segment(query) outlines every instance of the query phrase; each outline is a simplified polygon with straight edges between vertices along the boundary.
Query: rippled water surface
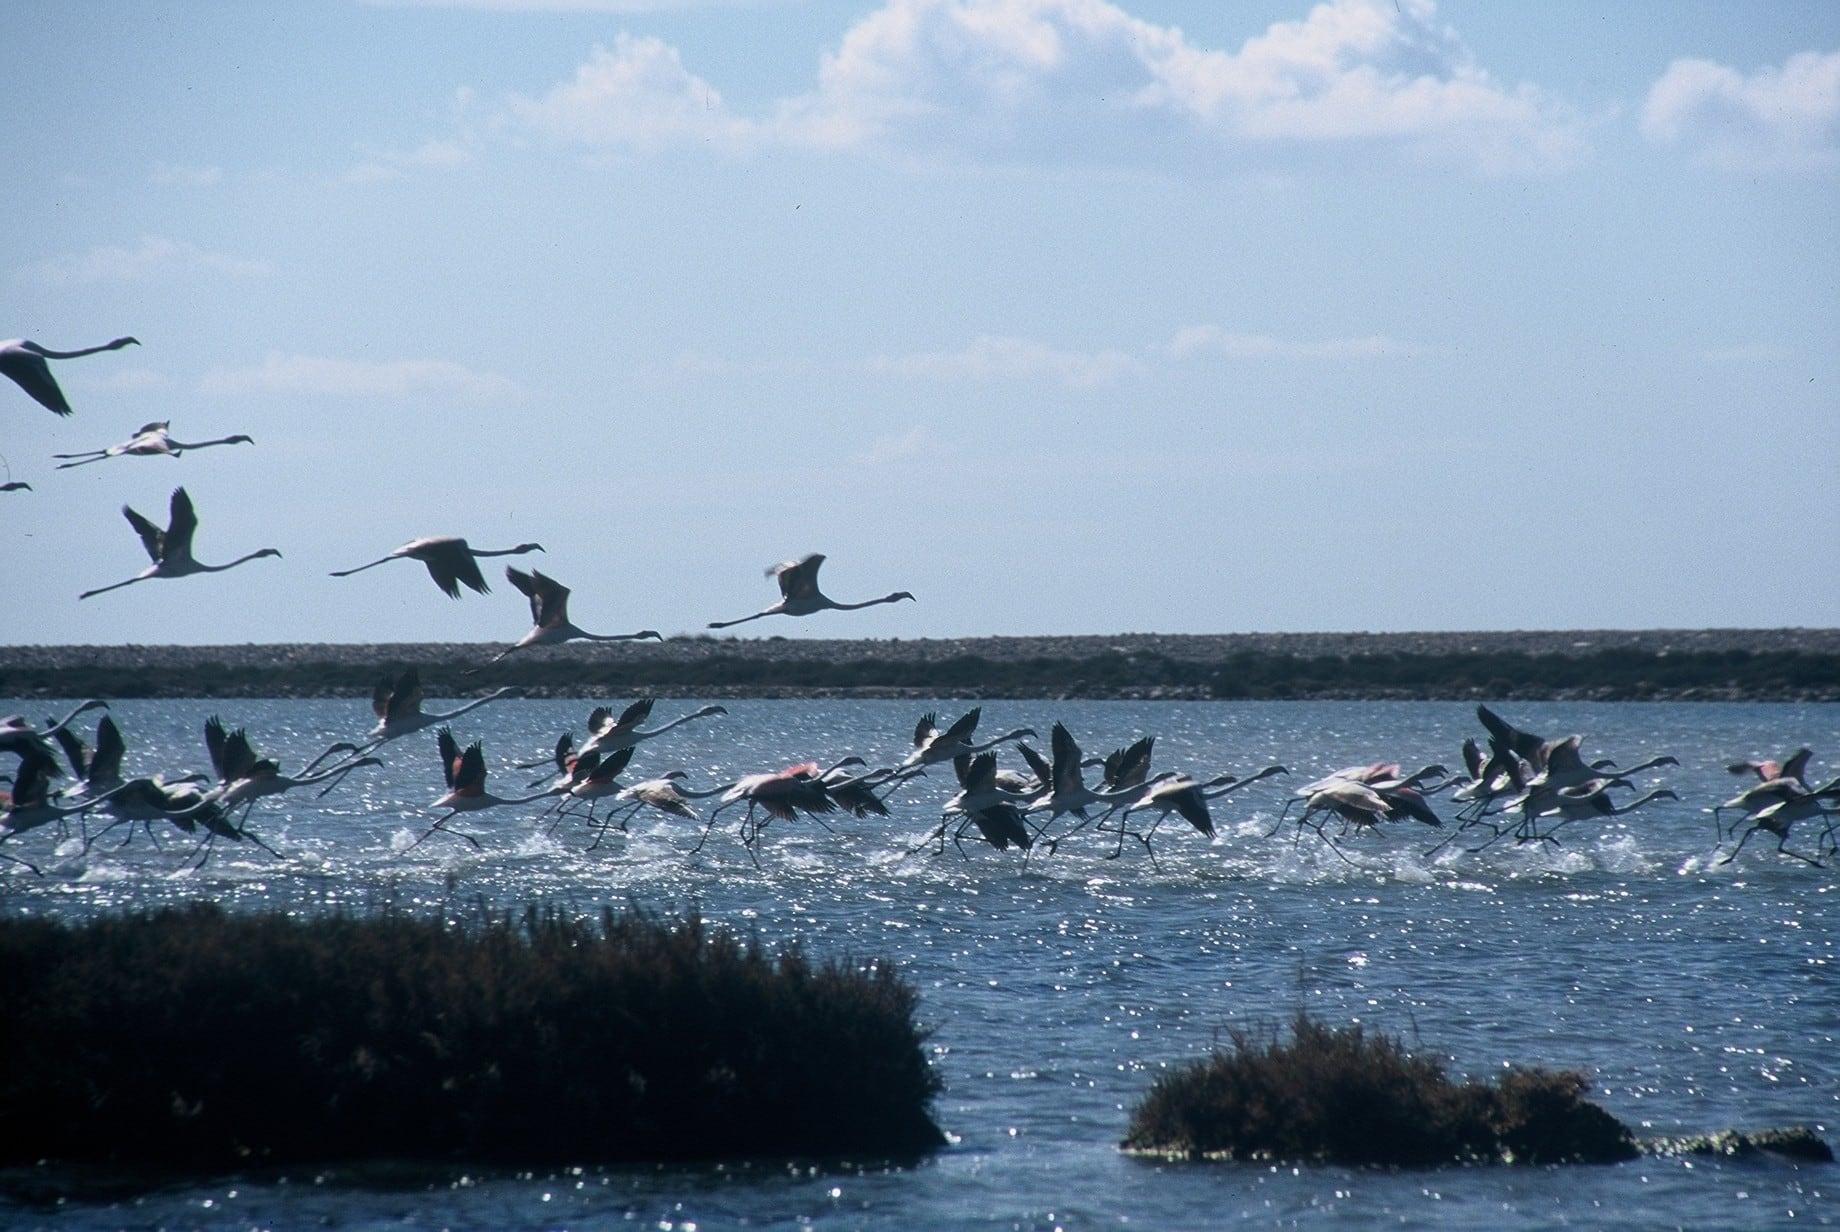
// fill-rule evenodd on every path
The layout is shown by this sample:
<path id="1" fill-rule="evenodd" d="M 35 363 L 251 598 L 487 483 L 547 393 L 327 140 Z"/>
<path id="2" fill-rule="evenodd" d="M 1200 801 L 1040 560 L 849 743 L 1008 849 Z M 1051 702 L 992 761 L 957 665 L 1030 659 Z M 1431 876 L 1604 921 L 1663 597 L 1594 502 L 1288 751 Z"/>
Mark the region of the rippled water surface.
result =
<path id="1" fill-rule="evenodd" d="M 1840 931 L 1835 872 L 1779 856 L 1762 838 L 1721 866 L 1708 809 L 1741 788 L 1724 763 L 1814 747 L 1813 778 L 1840 773 L 1840 711 L 1830 705 L 1532 704 L 1499 707 L 1521 726 L 1550 735 L 1585 733 L 1585 754 L 1631 764 L 1666 751 L 1682 763 L 1638 777 L 1680 793 L 1631 815 L 1566 828 L 1562 846 L 1500 844 L 1476 853 L 1409 822 L 1329 845 L 1311 832 L 1270 834 L 1291 788 L 1338 767 L 1380 760 L 1458 765 L 1461 740 L 1480 731 L 1472 706 L 1432 703 L 991 702 L 984 707 L 984 734 L 1063 720 L 1093 754 L 1155 733 L 1155 769 L 1243 773 L 1280 761 L 1294 772 L 1214 804 L 1220 835 L 1210 843 L 1174 818 L 1158 832 L 1155 851 L 1082 832 L 1051 855 L 928 846 L 951 775 L 938 769 L 894 797 L 892 818 L 770 825 L 755 865 L 725 822 L 694 856 L 700 826 L 650 813 L 594 850 L 585 820 L 550 826 L 533 804 L 458 819 L 484 849 L 439 833 L 410 851 L 443 787 L 431 731 L 404 738 L 322 800 L 305 793 L 258 803 L 249 824 L 279 855 L 241 844 L 192 871 L 179 835 L 58 846 L 50 827 L 7 844 L 46 872 L 0 867 L 3 910 L 69 916 L 210 897 L 243 908 L 476 911 L 536 902 L 590 914 L 609 904 L 701 913 L 772 940 L 799 939 L 813 954 L 893 959 L 915 982 L 945 1091 L 934 1111 L 954 1144 L 920 1166 L 760 1166 L 457 1176 L 353 1171 L 247 1177 L 59 1206 L 0 1205 L 0 1224 L 27 1227 L 573 1227 L 1204 1228 L 1241 1218 L 1272 1226 L 1763 1228 L 1834 1223 L 1840 1170 L 1779 1161 L 1648 1158 L 1612 1167 L 1401 1171 L 1145 1163 L 1116 1152 L 1131 1109 L 1163 1068 L 1204 1054 L 1227 1027 L 1273 1025 L 1302 1007 L 1336 1024 L 1358 1020 L 1448 1056 L 1455 1072 L 1485 1076 L 1508 1062 L 1583 1069 L 1612 1113 L 1652 1134 L 1809 1123 L 1840 1140 Z M 698 784 L 850 753 L 884 765 L 904 755 L 921 702 L 745 701 L 640 747 L 627 781 L 683 767 Z M 111 708 L 128 739 L 130 774 L 204 768 L 203 719 L 218 712 L 292 772 L 332 740 L 363 735 L 369 709 L 355 701 L 120 701 Z M 568 726 L 583 734 L 589 702 L 504 700 L 458 719 L 457 736 L 484 740 L 493 791 L 519 795 L 536 773 L 508 767 L 541 755 Z M 660 701 L 652 727 L 696 705 Z M 60 707 L 0 701 L 39 720 Z M 1792 844 L 1812 851 L 1818 824 Z"/>

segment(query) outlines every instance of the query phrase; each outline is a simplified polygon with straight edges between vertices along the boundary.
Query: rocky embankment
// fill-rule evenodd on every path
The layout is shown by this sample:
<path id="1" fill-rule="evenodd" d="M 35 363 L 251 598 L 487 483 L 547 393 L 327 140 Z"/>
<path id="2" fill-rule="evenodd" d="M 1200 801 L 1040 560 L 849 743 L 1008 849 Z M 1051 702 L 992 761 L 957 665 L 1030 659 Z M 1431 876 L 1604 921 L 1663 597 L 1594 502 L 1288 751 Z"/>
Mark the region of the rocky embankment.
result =
<path id="1" fill-rule="evenodd" d="M 1248 698 L 1538 698 L 1840 701 L 1840 629 L 1763 629 L 1060 636 L 892 640 L 678 637 L 659 643 L 578 643 L 521 652 L 497 665 L 482 667 L 502 646 L 482 644 L 248 644 L 242 645 L 0 646 L 0 696 L 368 696 L 380 678 L 414 664 L 430 692 L 450 697 L 513 684 L 535 695 L 810 696 Z"/>

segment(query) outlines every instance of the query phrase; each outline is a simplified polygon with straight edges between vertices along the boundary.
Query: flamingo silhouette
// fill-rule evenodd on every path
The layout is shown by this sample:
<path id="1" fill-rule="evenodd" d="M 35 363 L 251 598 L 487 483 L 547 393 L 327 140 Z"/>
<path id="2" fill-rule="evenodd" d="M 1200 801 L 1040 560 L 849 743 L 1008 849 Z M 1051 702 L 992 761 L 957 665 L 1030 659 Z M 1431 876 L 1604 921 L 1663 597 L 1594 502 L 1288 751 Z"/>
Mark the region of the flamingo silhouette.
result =
<path id="1" fill-rule="evenodd" d="M 464 538 L 455 536 L 423 536 L 400 546 L 382 558 L 351 569 L 331 572 L 331 576 L 344 577 L 398 559 L 413 559 L 424 563 L 432 579 L 451 598 L 460 599 L 459 585 L 464 584 L 478 593 L 489 593 L 490 588 L 479 568 L 476 557 L 518 555 L 544 550 L 540 544 L 526 543 L 502 550 L 473 549 Z"/>
<path id="2" fill-rule="evenodd" d="M 227 437 L 197 442 L 183 442 L 172 439 L 168 430 L 170 421 L 154 421 L 143 426 L 128 441 L 102 449 L 69 454 L 54 454 L 54 458 L 75 460 L 62 462 L 56 469 L 68 469 L 118 456 L 180 456 L 184 451 L 222 445 L 254 442 L 248 434 L 235 434 Z"/>
<path id="3" fill-rule="evenodd" d="M 120 337 L 102 345 L 71 351 L 55 351 L 26 339 L 14 339 L 0 342 L 0 372 L 12 380 L 37 402 L 57 414 L 65 416 L 72 414 L 72 409 L 55 380 L 46 361 L 52 359 L 70 359 L 138 344 L 138 339 L 131 337 Z"/>
<path id="4" fill-rule="evenodd" d="M 393 682 L 388 678 L 380 681 L 373 693 L 372 708 L 379 722 L 367 735 L 369 749 L 436 724 L 449 721 L 501 697 L 521 695 L 521 690 L 513 686 L 501 687 L 452 711 L 430 714 L 421 710 L 424 698 L 418 667 L 410 665 Z"/>
<path id="5" fill-rule="evenodd" d="M 664 640 L 658 632 L 649 629 L 629 634 L 609 635 L 590 633 L 571 623 L 568 617 L 567 604 L 571 590 L 536 570 L 526 573 L 508 565 L 506 578 L 529 598 L 534 626 L 523 638 L 497 655 L 484 666 L 490 666 L 517 650 L 532 646 L 554 644 L 571 640 L 618 641 L 647 639 Z"/>
<path id="6" fill-rule="evenodd" d="M 251 560 L 267 556 L 281 556 L 277 548 L 263 548 L 221 565 L 202 564 L 192 557 L 192 541 L 198 522 L 192 502 L 182 486 L 174 490 L 171 500 L 168 526 L 163 530 L 130 507 L 123 505 L 123 514 L 136 531 L 153 563 L 136 576 L 121 582 L 84 592 L 78 598 L 83 599 L 153 578 L 176 578 L 199 573 L 224 571 Z"/>
<path id="7" fill-rule="evenodd" d="M 647 697 L 631 703 L 615 721 L 607 708 L 598 707 L 591 713 L 588 724 L 591 734 L 578 751 L 582 754 L 596 752 L 604 755 L 623 749 L 631 748 L 646 740 L 658 737 L 677 727 L 703 718 L 726 715 L 728 710 L 718 704 L 707 705 L 673 720 L 655 729 L 641 730 L 639 725 L 649 717 L 657 698 Z"/>
<path id="8" fill-rule="evenodd" d="M 437 734 L 437 747 L 441 756 L 443 773 L 448 791 L 431 804 L 430 808 L 445 808 L 449 810 L 404 851 L 412 850 L 437 830 L 453 834 L 480 848 L 480 844 L 474 836 L 446 828 L 446 822 L 458 814 L 503 805 L 527 803 L 557 794 L 553 789 L 520 797 L 506 798 L 496 796 L 485 790 L 486 772 L 481 741 L 475 741 L 462 752 L 449 727 L 442 727 Z"/>
<path id="9" fill-rule="evenodd" d="M 783 562 L 767 569 L 765 573 L 776 578 L 782 597 L 770 606 L 754 614 L 733 620 L 710 622 L 709 628 L 725 628 L 770 615 L 806 616 L 823 610 L 853 610 L 903 600 L 914 600 L 914 595 L 902 590 L 879 598 L 856 603 L 838 603 L 819 591 L 817 579 L 819 569 L 826 558 L 823 554 L 811 554 L 798 561 Z"/>
<path id="10" fill-rule="evenodd" d="M 917 722 L 913 735 L 914 750 L 896 767 L 902 778 L 909 777 L 926 766 L 955 761 L 960 757 L 981 753 L 1003 743 L 1036 737 L 1035 730 L 1028 728 L 1018 729 L 982 743 L 972 744 L 971 739 L 981 717 L 981 706 L 969 711 L 944 729 L 938 728 L 936 714 L 928 711 Z"/>

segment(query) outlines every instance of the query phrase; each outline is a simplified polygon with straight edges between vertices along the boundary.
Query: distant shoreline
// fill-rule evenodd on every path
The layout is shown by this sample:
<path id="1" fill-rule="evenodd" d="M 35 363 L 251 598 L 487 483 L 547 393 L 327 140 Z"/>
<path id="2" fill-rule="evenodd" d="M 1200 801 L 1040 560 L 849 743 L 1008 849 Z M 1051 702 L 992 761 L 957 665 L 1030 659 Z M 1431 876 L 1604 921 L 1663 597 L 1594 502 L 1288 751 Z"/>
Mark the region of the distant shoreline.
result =
<path id="1" fill-rule="evenodd" d="M 659 643 L 578 643 L 526 651 L 469 675 L 504 647 L 499 643 L 0 646 L 0 696 L 211 697 L 225 696 L 368 697 L 381 677 L 416 664 L 431 696 L 458 696 L 514 684 L 537 696 L 591 697 L 639 694 L 692 697 L 1334 698 L 1840 701 L 1840 629 L 1752 629 L 1158 635 L 1152 634 L 868 640 L 678 637 Z"/>

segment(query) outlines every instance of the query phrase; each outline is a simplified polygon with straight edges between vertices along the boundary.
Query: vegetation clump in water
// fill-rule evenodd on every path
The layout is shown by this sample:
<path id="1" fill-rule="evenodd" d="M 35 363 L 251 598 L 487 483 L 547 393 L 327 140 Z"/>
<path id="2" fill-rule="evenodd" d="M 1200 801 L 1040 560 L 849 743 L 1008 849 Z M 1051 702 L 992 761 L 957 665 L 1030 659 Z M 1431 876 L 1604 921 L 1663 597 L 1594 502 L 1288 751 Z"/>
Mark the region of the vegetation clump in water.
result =
<path id="1" fill-rule="evenodd" d="M 1230 1048 L 1161 1077 L 1134 1112 L 1124 1149 L 1193 1159 L 1280 1160 L 1407 1166 L 1490 1160 L 1524 1163 L 1610 1162 L 1636 1157 L 1639 1148 L 1630 1130 L 1600 1107 L 1582 1098 L 1589 1084 L 1579 1073 L 1511 1068 L 1493 1084 L 1451 1081 L 1439 1059 L 1411 1054 L 1398 1039 L 1368 1032 L 1359 1025 L 1337 1029 L 1300 1013 L 1292 1020 L 1289 1040 L 1235 1029 Z"/>
<path id="2" fill-rule="evenodd" d="M 693 918 L 670 925 L 638 912 L 604 912 L 598 927 L 534 910 L 469 929 L 392 913 L 370 918 L 234 915 L 202 905 L 70 924 L 34 919 L 0 919 L 0 969 L 8 973 L 0 1020 L 0 1164 L 60 1159 L 200 1168 L 339 1159 L 406 1158 L 513 1164 L 679 1160 L 781 1156 L 879 1158 L 915 1156 L 944 1144 L 928 1108 L 939 1088 L 913 1017 L 918 993 L 885 965 L 812 964 L 795 946 L 775 956 Z"/>

